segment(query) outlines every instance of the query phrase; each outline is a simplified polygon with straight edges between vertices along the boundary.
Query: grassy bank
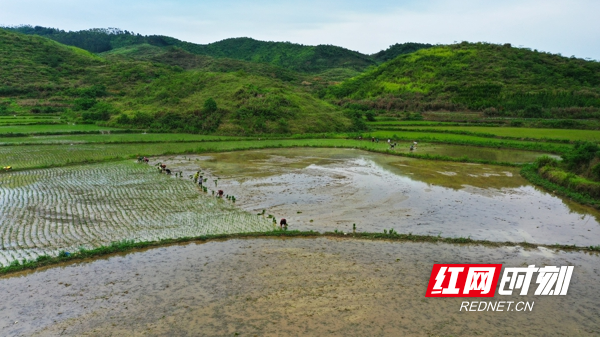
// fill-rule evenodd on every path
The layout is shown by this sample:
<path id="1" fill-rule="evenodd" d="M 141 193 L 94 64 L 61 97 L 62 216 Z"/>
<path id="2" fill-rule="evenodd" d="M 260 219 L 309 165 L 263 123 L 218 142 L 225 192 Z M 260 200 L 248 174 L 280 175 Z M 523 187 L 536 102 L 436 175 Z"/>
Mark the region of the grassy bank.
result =
<path id="1" fill-rule="evenodd" d="M 547 245 L 522 242 L 497 242 L 485 240 L 473 240 L 469 238 L 445 238 L 438 236 L 399 234 L 392 230 L 381 233 L 355 233 L 331 232 L 322 233 L 311 231 L 287 231 L 275 230 L 264 232 L 211 235 L 154 241 L 145 241 L 141 242 L 129 241 L 114 242 L 110 245 L 89 249 L 82 248 L 75 252 L 62 251 L 56 256 L 39 256 L 36 260 L 28 261 L 15 261 L 8 266 L 0 268 L 0 275 L 26 270 L 30 270 L 66 262 L 74 262 L 97 257 L 141 249 L 184 243 L 236 239 L 244 239 L 278 237 L 285 238 L 312 238 L 323 237 L 394 241 L 399 242 L 413 242 L 459 244 L 471 244 L 489 247 L 520 246 L 530 249 L 540 247 L 569 251 L 600 251 L 600 246 L 583 247 L 571 245 Z"/>
<path id="2" fill-rule="evenodd" d="M 538 169 L 535 164 L 527 164 L 522 167 L 520 174 L 526 179 L 533 184 L 542 187 L 548 191 L 564 197 L 568 198 L 581 204 L 588 205 L 600 209 L 600 200 L 593 198 L 588 194 L 579 192 L 571 188 L 560 185 L 544 178 L 538 171 Z"/>
<path id="3" fill-rule="evenodd" d="M 557 142 L 566 142 L 579 140 L 600 142 L 600 131 L 592 130 L 556 129 L 540 128 L 499 127 L 471 126 L 402 126 L 394 127 L 394 130 L 414 131 L 423 132 L 436 132 L 462 134 L 483 137 L 501 137 L 505 139 L 510 139 Z M 390 128 L 390 126 L 377 125 L 377 129 Z"/>

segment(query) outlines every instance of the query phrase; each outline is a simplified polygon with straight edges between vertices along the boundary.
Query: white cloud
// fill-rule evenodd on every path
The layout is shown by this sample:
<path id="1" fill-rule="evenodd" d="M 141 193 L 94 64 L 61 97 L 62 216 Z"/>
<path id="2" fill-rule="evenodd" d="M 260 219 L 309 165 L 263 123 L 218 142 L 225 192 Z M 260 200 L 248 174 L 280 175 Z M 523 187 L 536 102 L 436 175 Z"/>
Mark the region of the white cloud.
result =
<path id="1" fill-rule="evenodd" d="M 24 23 L 75 30 L 97 27 L 117 27 L 145 34 L 162 34 L 197 43 L 207 43 L 230 37 L 248 36 L 263 40 L 288 41 L 306 44 L 333 44 L 367 53 L 373 53 L 399 42 L 451 43 L 455 41 L 485 41 L 497 43 L 509 43 L 570 56 L 600 58 L 600 21 L 596 17 L 600 10 L 600 2 L 596 0 L 506 0 L 499 2 L 476 0 L 395 1 L 375 0 L 369 1 L 313 0 L 300 2 L 265 0 L 247 1 L 237 0 L 203 1 L 179 0 L 175 1 L 59 0 L 0 0 L 0 24 L 19 24 Z"/>

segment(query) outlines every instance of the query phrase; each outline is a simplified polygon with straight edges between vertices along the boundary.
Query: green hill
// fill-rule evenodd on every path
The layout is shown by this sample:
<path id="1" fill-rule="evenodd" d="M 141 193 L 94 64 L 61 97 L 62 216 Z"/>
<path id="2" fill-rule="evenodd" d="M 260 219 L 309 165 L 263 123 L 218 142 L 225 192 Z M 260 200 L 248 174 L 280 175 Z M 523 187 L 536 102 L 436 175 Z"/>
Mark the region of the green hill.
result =
<path id="1" fill-rule="evenodd" d="M 239 61 L 203 59 L 176 49 L 165 51 L 141 45 L 147 61 L 124 56 L 101 57 L 78 48 L 69 47 L 43 37 L 19 34 L 0 29 L 0 70 L 2 74 L 0 85 L 0 113 L 60 113 L 78 122 L 96 122 L 111 125 L 191 132 L 251 133 L 272 132 L 323 132 L 344 130 L 351 124 L 339 108 L 313 97 L 307 88 L 294 79 L 284 79 L 286 71 L 281 69 L 281 75 L 271 73 L 274 67 L 249 64 Z M 179 54 L 190 63 L 190 69 L 201 69 L 185 71 L 180 63 L 172 67 L 165 59 L 177 59 Z M 230 65 L 222 62 L 238 63 L 240 70 L 233 72 L 219 72 L 217 68 L 221 66 L 232 69 Z M 153 58 L 163 58 L 163 63 L 155 63 Z"/>
<path id="2" fill-rule="evenodd" d="M 101 53 L 124 47 L 143 44 L 147 44 L 159 47 L 178 47 L 193 54 L 211 56 L 217 58 L 227 58 L 255 62 L 266 63 L 291 70 L 310 73 L 317 73 L 331 69 L 344 68 L 361 71 L 377 63 L 369 56 L 340 47 L 327 45 L 309 46 L 287 42 L 270 42 L 260 41 L 249 38 L 232 38 L 204 45 L 185 42 L 171 37 L 155 35 L 145 36 L 117 29 L 93 29 L 71 32 L 45 27 L 19 26 L 21 27 L 4 27 L 23 34 L 43 36 L 61 43 L 81 48 L 94 53 Z"/>
<path id="3" fill-rule="evenodd" d="M 381 63 L 386 62 L 395 58 L 401 55 L 412 53 L 422 49 L 432 48 L 434 46 L 430 44 L 414 43 L 410 42 L 401 44 L 398 43 L 391 46 L 387 49 L 381 51 L 377 53 L 371 55 L 372 58 Z"/>
<path id="4" fill-rule="evenodd" d="M 123 47 L 137 49 L 137 56 L 143 51 L 154 54 L 159 50 L 148 48 L 148 46 L 163 48 L 175 47 L 196 55 L 209 56 L 219 59 L 224 58 L 266 64 L 298 72 L 315 74 L 327 81 L 341 81 L 354 76 L 368 68 L 391 59 L 401 54 L 411 53 L 424 48 L 430 48 L 432 45 L 415 43 L 396 44 L 387 49 L 373 55 L 366 55 L 340 47 L 329 45 L 310 46 L 286 42 L 272 42 L 260 41 L 249 38 L 232 38 L 204 45 L 186 42 L 167 36 L 153 35 L 145 36 L 124 30 L 111 28 L 107 29 L 89 29 L 75 32 L 37 26 L 3 27 L 24 34 L 43 36 L 61 43 L 73 46 L 95 53 L 115 52 L 117 54 L 123 53 Z M 132 54 L 130 49 L 127 53 Z"/>
<path id="5" fill-rule="evenodd" d="M 109 59 L 146 61 L 174 66 L 178 66 L 186 70 L 200 70 L 218 72 L 246 72 L 268 77 L 276 78 L 285 81 L 299 83 L 306 79 L 306 76 L 290 70 L 268 64 L 248 62 L 226 58 L 216 58 L 208 56 L 192 54 L 178 47 L 159 47 L 147 44 L 140 44 L 118 48 L 99 55 Z"/>
<path id="6" fill-rule="evenodd" d="M 357 103 L 367 108 L 396 111 L 433 111 L 438 110 L 455 111 L 462 110 L 485 111 L 488 116 L 506 116 L 583 118 L 600 116 L 600 63 L 512 47 L 507 45 L 461 43 L 460 44 L 423 49 L 411 54 L 402 55 L 359 76 L 329 88 L 327 94 L 329 98 L 336 100 L 340 104 Z"/>
<path id="7" fill-rule="evenodd" d="M 0 74 L 0 97 L 10 97 L 24 101 L 28 100 L 27 105 L 34 106 L 40 99 L 49 106 L 54 105 L 61 106 L 61 97 L 67 99 L 81 95 L 103 95 L 128 89 L 142 82 L 150 81 L 174 70 L 168 66 L 146 62 L 109 62 L 103 58 L 81 49 L 63 45 L 51 40 L 41 37 L 12 33 L 0 28 Z M 94 86 L 102 88 L 102 93 L 93 93 L 85 88 Z"/>

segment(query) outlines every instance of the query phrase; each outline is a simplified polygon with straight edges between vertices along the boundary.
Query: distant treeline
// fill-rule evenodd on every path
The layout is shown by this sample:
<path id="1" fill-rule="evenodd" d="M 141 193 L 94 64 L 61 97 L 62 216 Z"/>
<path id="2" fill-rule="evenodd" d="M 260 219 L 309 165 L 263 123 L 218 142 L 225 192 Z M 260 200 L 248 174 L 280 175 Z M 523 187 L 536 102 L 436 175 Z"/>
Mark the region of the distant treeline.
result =
<path id="1" fill-rule="evenodd" d="M 299 72 L 316 73 L 338 68 L 344 68 L 362 71 L 369 67 L 394 58 L 399 55 L 413 52 L 420 49 L 433 47 L 432 45 L 415 43 L 397 44 L 374 55 L 368 55 L 337 46 L 329 45 L 310 46 L 286 42 L 272 42 L 260 41 L 249 38 L 232 38 L 204 45 L 185 42 L 168 36 L 154 35 L 145 36 L 128 31 L 114 28 L 97 28 L 79 31 L 65 31 L 60 29 L 26 25 L 2 28 L 25 34 L 43 36 L 64 44 L 81 48 L 94 53 L 101 53 L 128 46 L 146 44 L 161 47 L 175 46 L 194 54 L 222 58 L 230 58 L 240 60 L 270 64 Z"/>

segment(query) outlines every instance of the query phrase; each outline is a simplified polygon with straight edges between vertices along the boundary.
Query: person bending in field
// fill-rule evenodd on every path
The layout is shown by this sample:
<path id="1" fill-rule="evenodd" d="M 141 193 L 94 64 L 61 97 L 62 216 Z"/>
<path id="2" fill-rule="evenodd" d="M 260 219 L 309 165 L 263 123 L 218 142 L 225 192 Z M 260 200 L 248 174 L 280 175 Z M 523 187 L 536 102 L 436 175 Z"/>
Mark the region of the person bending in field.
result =
<path id="1" fill-rule="evenodd" d="M 222 198 L 224 193 L 223 190 L 218 190 L 218 194 L 217 192 L 219 198 Z"/>
<path id="2" fill-rule="evenodd" d="M 287 222 L 285 218 L 282 218 L 280 221 L 280 228 L 284 229 L 283 228 L 287 229 Z"/>

